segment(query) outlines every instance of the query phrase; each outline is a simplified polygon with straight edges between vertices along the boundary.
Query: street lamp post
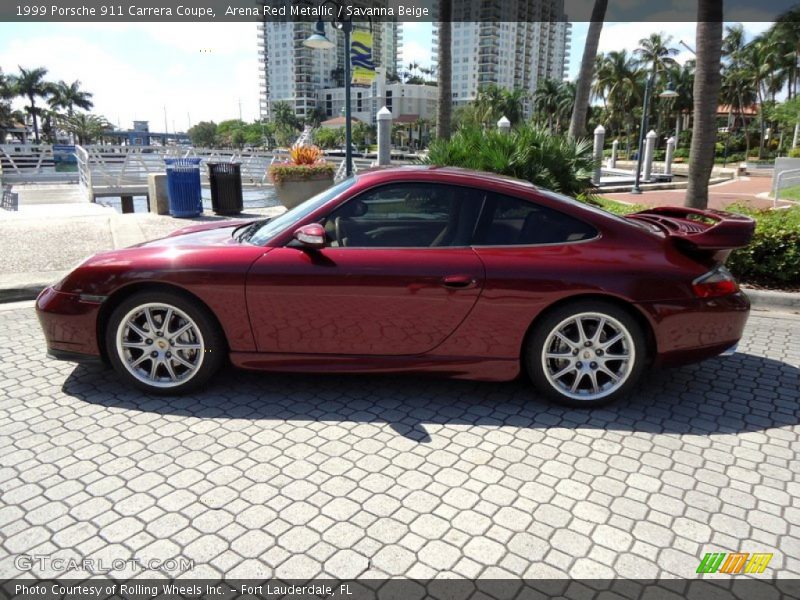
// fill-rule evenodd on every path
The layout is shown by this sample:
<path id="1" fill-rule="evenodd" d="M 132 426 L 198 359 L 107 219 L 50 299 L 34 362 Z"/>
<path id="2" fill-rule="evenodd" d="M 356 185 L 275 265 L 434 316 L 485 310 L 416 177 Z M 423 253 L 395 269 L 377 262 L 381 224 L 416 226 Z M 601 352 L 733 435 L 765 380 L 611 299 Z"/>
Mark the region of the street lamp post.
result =
<path id="1" fill-rule="evenodd" d="M 631 191 L 632 194 L 641 194 L 642 192 L 640 185 L 641 177 L 642 158 L 644 151 L 645 138 L 649 122 L 649 105 L 651 93 L 654 86 L 657 73 L 657 64 L 654 63 L 653 71 L 646 83 L 643 104 L 643 111 L 639 136 L 634 186 Z M 666 90 L 659 95 L 659 97 L 666 98 L 674 98 L 678 96 L 673 87 L 672 81 L 670 82 Z"/>
<path id="2" fill-rule="evenodd" d="M 342 31 L 344 35 L 345 55 L 344 67 L 345 91 L 345 160 L 346 176 L 349 177 L 353 175 L 352 148 L 351 80 L 350 41 L 352 30 L 352 18 L 339 20 L 337 16 L 332 22 L 334 26 Z M 330 49 L 336 46 L 326 35 L 323 20 L 316 22 L 315 31 L 303 44 L 314 49 Z M 319 6 L 329 3 L 333 4 L 337 9 L 336 14 L 341 12 L 339 3 L 334 0 L 327 0 Z"/>

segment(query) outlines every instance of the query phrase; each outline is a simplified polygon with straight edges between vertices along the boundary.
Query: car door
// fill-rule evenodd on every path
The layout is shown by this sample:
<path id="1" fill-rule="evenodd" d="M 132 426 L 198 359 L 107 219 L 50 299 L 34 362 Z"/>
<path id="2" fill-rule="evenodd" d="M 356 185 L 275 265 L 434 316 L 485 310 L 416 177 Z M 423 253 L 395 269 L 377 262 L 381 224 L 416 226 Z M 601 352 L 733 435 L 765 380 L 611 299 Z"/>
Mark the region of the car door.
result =
<path id="1" fill-rule="evenodd" d="M 329 243 L 324 249 L 314 250 L 288 245 L 268 252 L 252 266 L 247 283 L 247 302 L 259 352 L 397 356 L 423 354 L 435 348 L 453 332 L 469 313 L 481 292 L 484 280 L 483 264 L 469 245 L 483 196 L 470 189 L 439 184 L 398 182 L 373 188 L 347 201 L 323 220 Z"/>

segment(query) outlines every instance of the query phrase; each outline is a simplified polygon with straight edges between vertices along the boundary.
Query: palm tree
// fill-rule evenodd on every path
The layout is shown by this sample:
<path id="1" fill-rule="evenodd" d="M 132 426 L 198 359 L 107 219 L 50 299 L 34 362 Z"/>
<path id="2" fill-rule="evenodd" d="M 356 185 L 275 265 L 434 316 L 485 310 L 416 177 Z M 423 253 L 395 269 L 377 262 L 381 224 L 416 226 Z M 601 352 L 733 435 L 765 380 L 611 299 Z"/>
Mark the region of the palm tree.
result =
<path id="1" fill-rule="evenodd" d="M 634 109 L 641 104 L 644 90 L 643 73 L 639 69 L 637 60 L 624 50 L 620 51 L 612 51 L 602 56 L 597 72 L 597 80 L 595 84 L 595 93 L 603 97 L 608 111 L 610 129 L 617 134 L 623 127 L 629 137 L 635 125 Z"/>
<path id="2" fill-rule="evenodd" d="M 83 113 L 77 113 L 70 116 L 63 117 L 61 121 L 61 127 L 66 131 L 77 138 L 79 145 L 90 143 L 99 137 L 103 132 L 111 127 L 108 121 L 103 117 L 95 115 Z"/>
<path id="3" fill-rule="evenodd" d="M 439 72 L 439 95 L 437 109 L 437 139 L 450 140 L 451 132 L 452 106 L 452 50 L 451 46 L 452 38 L 452 0 L 439 0 L 438 30 L 439 34 L 437 63 Z"/>
<path id="4" fill-rule="evenodd" d="M 80 90 L 81 83 L 78 79 L 70 84 L 68 84 L 62 80 L 52 86 L 52 95 L 48 101 L 51 108 L 55 110 L 61 109 L 66 111 L 67 116 L 73 116 L 75 107 L 88 111 L 94 106 L 91 99 L 94 94 Z"/>
<path id="5" fill-rule="evenodd" d="M 534 94 L 533 99 L 534 109 L 540 118 L 545 114 L 548 128 L 551 134 L 555 132 L 555 121 L 560 109 L 563 98 L 562 83 L 554 79 L 544 79 Z"/>
<path id="6" fill-rule="evenodd" d="M 13 84 L 16 95 L 26 97 L 30 103 L 25 109 L 32 118 L 34 130 L 34 137 L 35 143 L 39 143 L 39 138 L 38 117 L 40 113 L 39 107 L 36 106 L 36 98 L 47 98 L 52 92 L 52 86 L 44 80 L 47 73 L 47 69 L 42 67 L 31 69 L 26 69 L 20 66 L 18 66 L 20 74 L 13 79 Z"/>
<path id="7" fill-rule="evenodd" d="M 569 134 L 573 139 L 585 134 L 587 113 L 589 105 L 594 70 L 596 63 L 597 50 L 607 7 L 608 0 L 595 0 L 592 13 L 590 25 L 587 34 L 580 70 L 577 82 L 574 107 L 570 121 Z"/>
<path id="8" fill-rule="evenodd" d="M 273 115 L 273 120 L 277 126 L 287 129 L 292 129 L 296 130 L 299 126 L 299 121 L 294 111 L 289 103 L 284 101 L 279 101 L 274 103 L 272 107 Z"/>
<path id="9" fill-rule="evenodd" d="M 704 209 L 708 204 L 708 185 L 714 162 L 717 129 L 716 124 L 716 117 L 721 81 L 721 56 L 723 25 L 723 0 L 698 0 L 696 44 L 697 48 L 697 61 L 694 85 L 694 124 L 689 161 L 689 175 L 686 199 L 686 206 Z"/>
<path id="10" fill-rule="evenodd" d="M 653 33 L 647 38 L 642 38 L 639 42 L 640 46 L 634 51 L 642 63 L 652 65 L 653 67 L 653 72 L 664 72 L 667 68 L 676 66 L 676 61 L 672 57 L 678 54 L 678 50 L 670 45 L 672 41 L 672 36 L 666 36 L 662 33 Z"/>
<path id="11" fill-rule="evenodd" d="M 4 142 L 6 129 L 11 127 L 14 119 L 10 101 L 14 95 L 11 83 L 0 68 L 0 143 Z"/>

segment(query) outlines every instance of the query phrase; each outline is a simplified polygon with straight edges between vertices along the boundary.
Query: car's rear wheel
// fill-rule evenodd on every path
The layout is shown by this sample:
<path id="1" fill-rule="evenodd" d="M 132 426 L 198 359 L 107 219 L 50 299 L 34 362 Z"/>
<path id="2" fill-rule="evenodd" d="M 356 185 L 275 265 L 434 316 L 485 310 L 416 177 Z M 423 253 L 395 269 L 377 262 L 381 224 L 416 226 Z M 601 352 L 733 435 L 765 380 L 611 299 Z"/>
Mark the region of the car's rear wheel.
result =
<path id="1" fill-rule="evenodd" d="M 528 340 L 525 358 L 527 370 L 537 389 L 559 403 L 575 407 L 588 407 L 604 405 L 628 394 L 635 385 L 644 368 L 646 359 L 646 339 L 642 328 L 633 316 L 615 304 L 599 301 L 578 301 L 558 308 L 539 321 Z"/>
<path id="2" fill-rule="evenodd" d="M 221 365 L 224 357 L 224 338 L 217 324 L 204 308 L 196 305 L 177 292 L 139 292 L 123 301 L 112 313 L 105 334 L 106 346 L 112 366 L 122 378 L 141 389 L 154 394 L 181 394 L 197 388 L 209 380 Z"/>

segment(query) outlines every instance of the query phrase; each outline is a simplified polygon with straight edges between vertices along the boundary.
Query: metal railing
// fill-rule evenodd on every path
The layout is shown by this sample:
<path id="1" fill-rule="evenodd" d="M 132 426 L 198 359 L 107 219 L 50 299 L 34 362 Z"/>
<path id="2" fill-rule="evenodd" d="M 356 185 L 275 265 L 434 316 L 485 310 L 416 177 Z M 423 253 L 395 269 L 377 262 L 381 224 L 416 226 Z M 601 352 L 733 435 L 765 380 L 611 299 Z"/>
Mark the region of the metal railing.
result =
<path id="1" fill-rule="evenodd" d="M 777 207 L 780 200 L 780 194 L 782 190 L 793 187 L 800 186 L 800 169 L 783 170 L 775 176 L 773 184 L 773 206 Z"/>
<path id="2" fill-rule="evenodd" d="M 19 198 L 17 193 L 12 193 L 12 186 L 2 186 L 2 194 L 0 198 L 0 209 L 11 211 L 17 211 Z"/>
<path id="3" fill-rule="evenodd" d="M 76 146 L 76 154 L 78 165 L 78 181 L 85 195 L 91 199 L 100 196 L 127 195 L 142 195 L 146 193 L 149 173 L 166 173 L 164 158 L 187 157 L 201 158 L 201 179 L 204 184 L 208 184 L 208 171 L 204 163 L 213 162 L 231 162 L 241 164 L 242 185 L 249 186 L 269 185 L 268 176 L 268 167 L 275 159 L 277 153 L 246 150 L 226 150 L 199 148 L 132 146 Z"/>

